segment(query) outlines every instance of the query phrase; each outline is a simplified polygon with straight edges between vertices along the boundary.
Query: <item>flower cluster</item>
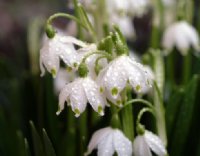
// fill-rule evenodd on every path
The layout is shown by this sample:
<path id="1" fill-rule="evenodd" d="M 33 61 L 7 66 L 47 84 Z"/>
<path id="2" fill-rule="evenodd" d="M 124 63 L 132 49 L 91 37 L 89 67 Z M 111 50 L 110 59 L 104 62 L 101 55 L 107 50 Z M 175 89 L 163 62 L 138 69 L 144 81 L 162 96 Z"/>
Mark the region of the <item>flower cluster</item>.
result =
<path id="1" fill-rule="evenodd" d="M 118 106 L 123 106 L 121 97 L 121 93 L 126 87 L 128 85 L 132 86 L 133 90 L 137 93 L 145 93 L 151 86 L 152 80 L 152 76 L 150 72 L 145 67 L 138 63 L 132 58 L 124 54 L 116 57 L 116 53 L 113 56 L 105 52 L 98 51 L 96 44 L 87 44 L 73 37 L 57 34 L 52 38 L 46 40 L 40 52 L 40 62 L 42 74 L 43 76 L 45 71 L 44 66 L 55 78 L 60 70 L 60 61 L 62 60 L 67 67 L 68 73 L 69 76 L 71 71 L 74 78 L 67 82 L 66 82 L 65 86 L 59 86 L 60 90 L 62 87 L 62 89 L 59 95 L 59 109 L 57 113 L 58 115 L 64 108 L 65 100 L 74 112 L 77 118 L 86 108 L 87 102 L 91 105 L 93 109 L 101 115 L 104 115 L 104 108 L 109 105 L 107 100 Z M 96 66 L 101 67 L 98 73 L 95 71 Z M 112 56 L 112 59 L 108 58 L 108 62 L 106 58 L 107 55 Z M 74 45 L 78 45 L 80 48 L 76 49 Z M 78 74 L 74 73 L 77 72 Z"/>
<path id="2" fill-rule="evenodd" d="M 92 152 L 96 147 L 98 151 L 97 155 L 100 156 L 112 156 L 116 150 L 118 156 L 131 156 L 133 151 L 134 155 L 135 156 L 152 156 L 150 149 L 155 153 L 160 156 L 165 156 L 167 153 L 163 143 L 158 136 L 147 130 L 145 130 L 144 134 L 141 134 L 136 137 L 132 145 L 131 141 L 127 138 L 125 136 L 119 129 L 114 129 L 110 127 L 106 127 L 99 130 L 94 133 L 92 137 L 88 146 L 88 150 L 85 155 L 86 156 Z"/>

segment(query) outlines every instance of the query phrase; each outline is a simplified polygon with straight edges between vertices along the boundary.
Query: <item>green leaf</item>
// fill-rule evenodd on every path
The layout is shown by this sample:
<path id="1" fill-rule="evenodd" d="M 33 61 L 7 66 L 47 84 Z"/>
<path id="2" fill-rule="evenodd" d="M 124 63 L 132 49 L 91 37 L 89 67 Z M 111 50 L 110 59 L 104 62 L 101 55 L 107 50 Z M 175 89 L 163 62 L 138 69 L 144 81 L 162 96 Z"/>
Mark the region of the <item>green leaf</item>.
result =
<path id="1" fill-rule="evenodd" d="M 38 133 L 32 121 L 28 122 L 30 123 L 31 130 L 33 142 L 34 152 L 35 156 L 44 156 L 45 155 L 43 146 L 41 138 Z"/>
<path id="2" fill-rule="evenodd" d="M 25 155 L 27 156 L 31 156 L 30 150 L 28 142 L 26 138 L 24 138 L 25 151 Z"/>
<path id="3" fill-rule="evenodd" d="M 43 139 L 45 150 L 46 156 L 56 156 L 55 151 L 51 142 L 44 128 L 43 131 Z"/>
<path id="4" fill-rule="evenodd" d="M 177 115 L 179 111 L 182 100 L 183 94 L 184 96 L 183 89 L 179 90 L 181 89 L 175 89 L 169 97 L 169 101 L 166 106 L 166 121 L 167 131 L 168 139 L 171 140 L 171 137 L 174 129 L 175 123 L 177 116 Z"/>
<path id="5" fill-rule="evenodd" d="M 173 134 L 171 142 L 170 151 L 171 151 L 170 154 L 172 156 L 181 156 L 184 148 L 185 146 L 186 140 L 189 134 L 189 131 L 191 126 L 192 120 L 195 104 L 195 102 L 197 94 L 197 88 L 199 81 L 199 77 L 195 75 L 188 85 L 187 85 L 185 89 L 185 93 L 183 97 L 183 101 L 180 106 L 180 110 L 178 115 L 177 116 L 177 121 L 175 127 L 174 131 L 173 129 Z M 170 115 L 169 113 L 168 115 Z"/>
<path id="6" fill-rule="evenodd" d="M 26 152 L 25 147 L 23 135 L 21 131 L 17 131 L 18 145 L 17 144 L 18 148 L 18 152 L 20 153 L 17 153 L 21 156 L 26 156 Z"/>

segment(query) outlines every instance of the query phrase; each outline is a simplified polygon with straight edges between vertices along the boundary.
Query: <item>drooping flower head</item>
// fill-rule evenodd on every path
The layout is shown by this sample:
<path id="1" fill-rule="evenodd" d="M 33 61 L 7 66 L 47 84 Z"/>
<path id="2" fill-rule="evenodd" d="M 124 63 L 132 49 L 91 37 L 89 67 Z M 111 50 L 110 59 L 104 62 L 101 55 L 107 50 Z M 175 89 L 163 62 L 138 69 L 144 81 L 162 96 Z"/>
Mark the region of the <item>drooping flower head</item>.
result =
<path id="1" fill-rule="evenodd" d="M 105 98 L 101 95 L 99 91 L 99 87 L 97 83 L 89 77 L 86 77 L 82 78 L 78 78 L 74 81 L 73 82 L 66 85 L 62 90 L 59 96 L 59 109 L 57 113 L 58 115 L 64 108 L 65 101 L 67 101 L 69 106 L 71 106 L 72 109 L 75 114 L 76 118 L 77 117 L 86 109 L 87 101 L 91 105 L 93 109 L 101 115 L 104 115 L 104 108 L 106 104 L 106 102 Z"/>
<path id="2" fill-rule="evenodd" d="M 56 77 L 56 75 L 60 67 L 60 59 L 67 65 L 73 68 L 75 68 L 77 67 L 78 59 L 77 57 L 78 55 L 74 46 L 74 44 L 75 44 L 81 47 L 87 47 L 88 45 L 81 41 L 76 39 L 76 38 L 69 36 L 64 36 L 58 33 L 52 38 L 47 38 L 43 45 L 43 46 L 40 51 L 40 62 L 41 76 L 43 76 L 45 72 L 44 66 L 46 68 L 48 72 L 52 73 L 53 76 Z"/>
<path id="3" fill-rule="evenodd" d="M 156 154 L 160 156 L 164 156 L 168 153 L 167 152 L 163 143 L 160 138 L 156 135 L 149 131 L 145 130 L 144 134 L 141 134 L 137 136 L 134 140 L 133 146 L 133 150 L 134 156 L 152 156 L 151 150 L 152 151 Z"/>
<path id="4" fill-rule="evenodd" d="M 98 81 L 100 85 L 103 90 L 107 90 L 108 94 L 114 99 L 120 99 L 120 92 L 125 88 L 128 83 L 132 86 L 136 93 L 139 93 L 146 92 L 147 89 L 151 87 L 152 77 L 148 71 L 139 63 L 136 62 L 128 56 L 123 55 L 118 57 L 108 64 L 108 66 L 101 71 L 98 78 Z"/>
<path id="5" fill-rule="evenodd" d="M 189 24 L 185 21 L 180 21 L 171 25 L 165 30 L 163 38 L 163 42 L 162 42 L 164 49 L 165 47 L 167 51 L 166 55 L 167 54 L 175 47 L 180 51 L 182 55 L 187 55 L 188 50 L 191 45 L 195 50 L 199 51 L 199 37 L 197 32 L 194 27 Z"/>
<path id="6" fill-rule="evenodd" d="M 88 146 L 88 150 L 85 156 L 89 155 L 94 149 L 96 149 L 98 150 L 97 155 L 100 156 L 112 156 L 116 150 L 116 152 L 118 155 L 119 156 L 131 156 L 132 154 L 132 145 L 131 141 L 127 138 L 125 136 L 119 129 L 113 129 L 110 127 L 105 127 L 107 128 L 103 128 L 95 132 L 92 137 Z"/>

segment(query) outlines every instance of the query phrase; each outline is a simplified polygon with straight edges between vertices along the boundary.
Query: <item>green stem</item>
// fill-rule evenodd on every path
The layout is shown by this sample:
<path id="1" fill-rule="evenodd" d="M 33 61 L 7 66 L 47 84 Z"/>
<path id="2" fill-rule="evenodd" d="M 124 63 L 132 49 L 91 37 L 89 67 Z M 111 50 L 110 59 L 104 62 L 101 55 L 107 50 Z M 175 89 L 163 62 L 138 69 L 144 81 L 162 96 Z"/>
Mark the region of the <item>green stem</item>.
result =
<path id="1" fill-rule="evenodd" d="M 134 138 L 134 124 L 133 111 L 133 107 L 132 105 L 128 105 L 121 111 L 122 127 L 123 131 L 126 136 L 131 140 L 135 139 Z M 131 92 L 130 88 L 126 87 L 125 91 L 123 92 L 125 93 L 123 99 L 126 104 L 126 101 L 132 98 L 131 96 Z"/>
<path id="2" fill-rule="evenodd" d="M 137 133 L 139 133 L 140 135 L 141 131 L 145 131 L 144 130 L 144 128 L 145 127 L 141 126 L 141 119 L 144 113 L 148 112 L 154 115 L 155 117 L 155 113 L 153 109 L 149 108 L 145 108 L 141 109 L 137 117 L 136 123 L 136 127 Z M 142 132 L 143 133 L 145 132 Z"/>
<path id="3" fill-rule="evenodd" d="M 134 138 L 134 128 L 133 113 L 133 109 L 132 105 L 128 105 L 127 107 L 122 110 L 122 126 L 124 134 L 131 140 L 135 139 Z"/>
<path id="4" fill-rule="evenodd" d="M 75 16 L 79 18 L 77 19 L 80 19 L 80 17 L 78 9 L 78 5 L 76 4 L 78 4 L 77 0 L 73 0 L 73 3 L 75 11 Z M 80 25 L 77 25 L 77 30 L 78 34 L 77 32 L 78 38 L 82 40 L 83 38 L 83 33 Z"/>
<path id="5" fill-rule="evenodd" d="M 161 32 L 163 28 L 164 20 L 164 8 L 161 0 L 154 0 L 155 9 L 154 12 L 154 18 L 158 18 L 159 20 L 159 21 L 158 25 L 153 24 L 152 27 L 151 37 L 151 41 L 150 43 L 152 48 L 158 48 L 159 46 L 160 39 L 161 35 Z"/>
<path id="6" fill-rule="evenodd" d="M 80 141 L 79 143 L 79 147 L 80 155 L 84 155 L 84 153 L 86 149 L 85 150 L 86 145 L 87 135 L 87 111 L 86 111 L 79 117 L 78 121 L 79 125 L 78 127 L 79 131 L 79 138 L 80 136 L 79 141 Z"/>
<path id="7" fill-rule="evenodd" d="M 109 55 L 104 55 L 99 57 L 98 57 L 95 62 L 95 66 L 97 66 L 98 65 L 100 60 L 104 58 L 106 58 L 108 60 L 111 58 L 107 56 Z"/>
<path id="8" fill-rule="evenodd" d="M 85 63 L 86 59 L 92 55 L 97 54 L 104 55 L 102 56 L 107 56 L 108 58 L 112 58 L 111 55 L 110 56 L 107 52 L 103 51 L 95 51 L 93 52 L 92 52 L 84 56 L 83 60 L 82 58 L 82 63 Z"/>
<path id="9" fill-rule="evenodd" d="M 98 39 L 97 41 L 96 33 L 90 21 L 89 20 L 88 16 L 87 15 L 87 14 L 84 9 L 80 3 L 77 4 L 80 17 L 80 18 L 82 21 L 83 24 L 84 22 L 88 30 L 94 41 L 95 42 L 97 43 Z"/>
<path id="10" fill-rule="evenodd" d="M 190 74 L 191 70 L 190 72 L 191 68 L 191 54 L 189 53 L 185 56 L 183 56 L 183 74 L 182 72 L 183 76 L 182 74 L 183 81 L 182 79 L 183 84 L 186 84 L 188 81 L 190 77 Z"/>
<path id="11" fill-rule="evenodd" d="M 156 122 L 158 134 L 161 139 L 165 145 L 166 147 L 167 145 L 167 138 L 165 117 L 165 111 L 163 103 L 162 95 L 159 90 L 158 86 L 155 83 L 154 94 L 154 103 L 156 115 L 156 119 L 157 123 Z"/>
<path id="12" fill-rule="evenodd" d="M 165 116 L 165 112 L 163 102 L 163 95 L 164 89 L 163 91 L 164 85 L 165 76 L 164 73 L 164 62 L 163 58 L 161 54 L 161 51 L 157 50 L 158 51 L 152 51 L 152 55 L 153 57 L 154 63 L 153 67 L 155 76 L 154 91 L 153 90 L 154 98 L 154 103 L 156 115 L 157 124 L 156 122 L 157 127 L 157 131 L 159 136 L 166 146 L 167 144 L 167 136 L 166 129 Z"/>
<path id="13" fill-rule="evenodd" d="M 89 31 L 87 26 L 82 23 L 79 19 L 72 15 L 64 13 L 57 13 L 49 17 L 47 21 L 47 25 L 51 25 L 53 20 L 59 17 L 63 17 L 73 20 L 83 27 L 84 28 Z"/>
<path id="14" fill-rule="evenodd" d="M 151 108 L 153 108 L 153 106 L 150 102 L 143 99 L 133 99 L 129 101 L 125 103 L 125 104 L 123 108 L 127 106 L 128 105 L 136 103 L 139 104 L 143 104 Z"/>

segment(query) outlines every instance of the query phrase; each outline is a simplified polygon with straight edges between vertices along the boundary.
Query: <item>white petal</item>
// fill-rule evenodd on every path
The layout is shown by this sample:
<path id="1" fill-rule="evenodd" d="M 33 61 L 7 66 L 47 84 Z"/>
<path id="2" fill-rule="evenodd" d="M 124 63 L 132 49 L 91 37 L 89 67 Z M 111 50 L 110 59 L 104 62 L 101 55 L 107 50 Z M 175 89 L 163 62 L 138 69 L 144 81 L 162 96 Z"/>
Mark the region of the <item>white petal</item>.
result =
<path id="1" fill-rule="evenodd" d="M 188 50 L 190 46 L 189 40 L 188 39 L 184 31 L 183 27 L 177 26 L 176 29 L 175 34 L 174 32 L 175 38 L 175 44 L 177 48 L 181 53 L 182 55 L 186 55 L 188 53 L 186 53 Z"/>
<path id="2" fill-rule="evenodd" d="M 60 113 L 64 108 L 65 101 L 67 101 L 69 94 L 70 96 L 71 88 L 71 84 L 69 84 L 65 86 L 62 90 L 59 95 L 59 109 L 56 113 L 58 116 Z"/>
<path id="3" fill-rule="evenodd" d="M 52 41 L 53 40 L 48 39 L 51 40 L 45 44 L 40 51 L 40 67 L 43 67 L 42 64 L 45 66 L 49 73 L 50 72 L 51 73 L 53 69 L 56 72 L 58 72 L 59 66 L 60 66 L 59 63 L 59 57 L 53 50 L 53 48 L 52 50 L 50 46 Z M 42 74 L 44 73 L 44 68 L 41 68 Z M 56 73 L 55 74 L 54 76 L 56 76 Z"/>
<path id="4" fill-rule="evenodd" d="M 163 143 L 161 139 L 156 135 L 151 132 L 146 130 L 144 134 L 145 140 L 150 148 L 152 148 L 150 149 L 158 155 L 160 156 L 164 156 L 168 153 L 167 152 Z"/>
<path id="5" fill-rule="evenodd" d="M 88 77 L 83 80 L 83 87 L 85 91 L 85 93 L 89 102 L 94 110 L 99 113 L 101 114 L 99 115 L 104 115 L 104 108 L 106 104 L 106 101 L 102 94 L 101 95 L 99 87 L 96 82 L 91 79 L 91 78 Z"/>
<path id="6" fill-rule="evenodd" d="M 108 136 L 106 135 L 109 135 L 112 131 L 113 130 L 109 127 L 105 127 L 107 128 L 103 128 L 97 131 L 93 134 L 88 146 L 88 150 L 86 154 L 85 155 L 85 156 L 90 154 L 96 147 L 97 149 L 98 144 Z"/>
<path id="7" fill-rule="evenodd" d="M 80 40 L 76 39 L 75 37 L 69 36 L 64 36 L 60 37 L 60 42 L 65 43 L 71 43 L 77 45 L 81 47 L 87 47 L 87 44 L 86 44 Z"/>
<path id="8" fill-rule="evenodd" d="M 104 90 L 105 90 L 105 87 L 104 78 L 108 69 L 110 65 L 111 64 L 108 65 L 100 71 L 98 75 L 97 80 L 96 80 L 100 87 Z"/>
<path id="9" fill-rule="evenodd" d="M 152 156 L 150 149 L 148 146 L 148 145 L 145 140 L 144 136 L 142 136 L 138 135 L 134 140 L 133 146 L 133 150 L 134 156 Z"/>
<path id="10" fill-rule="evenodd" d="M 78 55 L 73 45 L 69 43 L 67 44 L 60 44 L 59 54 L 60 58 L 64 61 L 64 63 L 71 67 L 74 67 L 74 64 L 78 62 L 77 59 L 77 55 Z"/>
<path id="11" fill-rule="evenodd" d="M 98 154 L 96 155 L 101 156 L 112 156 L 114 153 L 113 137 L 112 133 L 113 133 L 113 129 L 111 133 L 106 136 L 108 137 L 106 137 L 99 142 L 98 147 Z"/>
<path id="12" fill-rule="evenodd" d="M 123 61 L 125 61 L 121 58 L 123 57 L 121 57 L 117 58 L 117 59 L 113 61 L 113 63 L 108 65 L 109 67 L 104 77 L 103 78 L 104 83 L 106 87 L 110 92 L 113 98 L 116 99 L 121 91 L 123 90 L 126 85 L 127 81 L 126 71 L 125 73 L 124 69 L 125 70 L 123 65 Z"/>
<path id="13" fill-rule="evenodd" d="M 127 74 L 128 72 L 129 81 L 132 86 L 136 92 L 141 93 L 145 92 L 147 89 L 151 87 L 150 81 L 151 82 L 152 82 L 151 77 L 149 74 L 142 65 L 136 62 L 131 60 L 132 59 L 127 59 L 126 65 L 126 69 L 125 67 Z"/>
<path id="14" fill-rule="evenodd" d="M 124 134 L 119 130 L 114 130 L 113 137 L 113 139 L 114 147 L 117 152 L 118 156 L 131 156 L 132 154 L 132 143 L 128 140 L 130 139 L 126 138 Z"/>
<path id="15" fill-rule="evenodd" d="M 105 90 L 104 94 L 107 98 L 108 100 L 114 104 L 119 107 L 120 107 L 124 106 L 122 104 L 122 100 L 120 95 L 116 96 L 118 97 L 114 99 L 111 94 L 111 93 L 106 90 Z"/>
<path id="16" fill-rule="evenodd" d="M 87 100 L 82 84 L 82 78 L 78 78 L 80 79 L 76 79 L 72 84 L 71 92 L 70 97 L 70 104 L 72 108 L 72 109 L 75 113 L 76 118 L 77 117 L 83 112 L 84 112 L 85 108 L 86 108 Z"/>
<path id="17" fill-rule="evenodd" d="M 166 29 L 164 33 L 162 43 L 164 48 L 168 49 L 170 52 L 174 46 L 175 42 L 175 38 L 174 35 L 175 28 L 174 27 L 170 27 Z"/>
<path id="18" fill-rule="evenodd" d="M 197 51 L 199 47 L 199 38 L 198 34 L 196 30 L 193 26 L 188 24 L 189 23 L 184 22 L 185 31 L 185 35 L 188 40 L 188 41 L 193 47 L 193 49 L 194 47 Z"/>

